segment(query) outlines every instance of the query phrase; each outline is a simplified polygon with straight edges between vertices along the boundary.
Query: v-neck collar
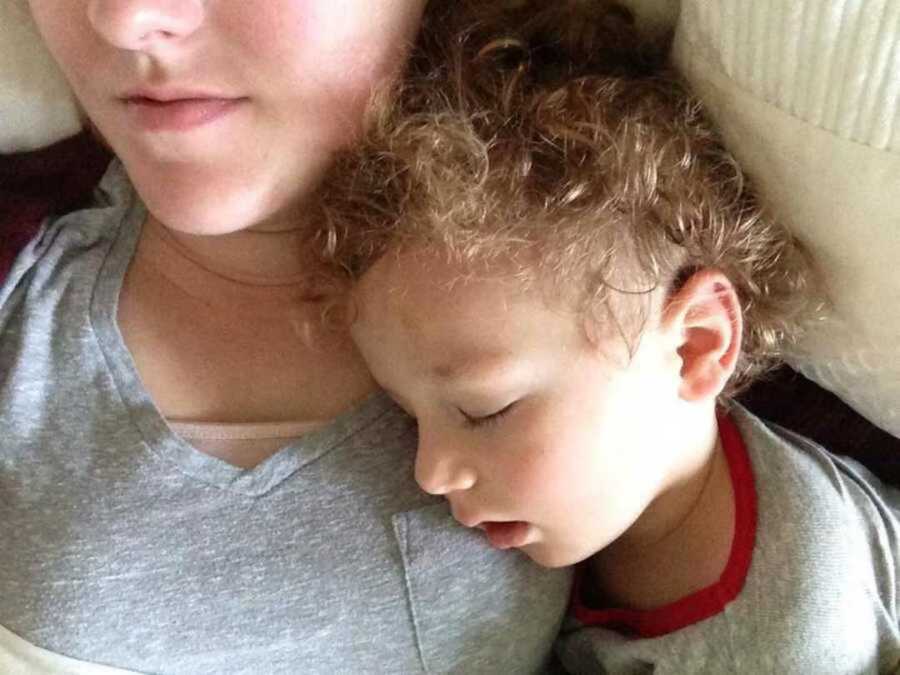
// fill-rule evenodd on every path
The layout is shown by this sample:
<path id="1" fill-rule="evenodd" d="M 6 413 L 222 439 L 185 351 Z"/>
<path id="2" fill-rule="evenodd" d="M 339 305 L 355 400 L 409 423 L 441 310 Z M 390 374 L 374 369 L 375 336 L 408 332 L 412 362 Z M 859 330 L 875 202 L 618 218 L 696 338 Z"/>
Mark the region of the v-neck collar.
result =
<path id="1" fill-rule="evenodd" d="M 159 411 L 143 384 L 131 354 L 126 345 L 117 321 L 119 297 L 129 265 L 135 253 L 147 212 L 123 174 L 122 166 L 114 161 L 100 186 L 111 199 L 111 208 L 122 208 L 122 216 L 96 281 L 91 302 L 91 323 L 127 414 L 152 452 L 160 458 L 174 464 L 186 475 L 208 485 L 250 496 L 258 496 L 269 492 L 305 465 L 317 459 L 383 415 L 392 405 L 389 398 L 381 392 L 377 392 L 330 422 L 281 449 L 254 467 L 243 469 L 200 451 L 175 433 Z"/>

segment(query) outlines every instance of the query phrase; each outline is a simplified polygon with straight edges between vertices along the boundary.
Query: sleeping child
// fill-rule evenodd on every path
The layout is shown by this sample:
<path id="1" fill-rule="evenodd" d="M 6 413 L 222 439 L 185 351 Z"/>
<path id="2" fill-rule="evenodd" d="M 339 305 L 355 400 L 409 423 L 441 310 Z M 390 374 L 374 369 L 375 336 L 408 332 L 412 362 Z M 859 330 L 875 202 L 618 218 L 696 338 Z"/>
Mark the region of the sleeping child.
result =
<path id="1" fill-rule="evenodd" d="M 381 96 L 361 151 L 343 156 L 326 181 L 323 241 L 329 257 L 353 282 L 350 323 L 354 339 L 378 382 L 418 423 L 416 479 L 425 492 L 443 495 L 458 522 L 481 530 L 495 548 L 516 548 L 543 566 L 578 565 L 570 616 L 557 650 L 564 669 L 576 673 L 872 673 L 894 670 L 900 661 L 897 601 L 900 494 L 859 466 L 752 414 L 732 400 L 736 392 L 771 367 L 813 323 L 822 305 L 819 280 L 803 248 L 759 207 L 739 168 L 674 74 L 638 42 L 626 11 L 597 2 L 534 2 L 505 11 L 493 6 L 437 50 L 451 53 L 414 65 L 403 89 Z"/>

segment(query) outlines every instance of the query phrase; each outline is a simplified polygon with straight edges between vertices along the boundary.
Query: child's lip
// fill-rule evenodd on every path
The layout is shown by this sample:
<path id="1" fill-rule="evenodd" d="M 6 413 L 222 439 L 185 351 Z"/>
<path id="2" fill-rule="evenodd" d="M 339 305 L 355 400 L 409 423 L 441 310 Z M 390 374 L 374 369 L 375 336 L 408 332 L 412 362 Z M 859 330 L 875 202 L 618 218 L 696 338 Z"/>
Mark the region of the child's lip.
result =
<path id="1" fill-rule="evenodd" d="M 477 526 L 484 531 L 490 543 L 494 548 L 501 549 L 517 548 L 526 544 L 528 540 L 531 530 L 531 525 L 524 521 L 484 521 Z"/>

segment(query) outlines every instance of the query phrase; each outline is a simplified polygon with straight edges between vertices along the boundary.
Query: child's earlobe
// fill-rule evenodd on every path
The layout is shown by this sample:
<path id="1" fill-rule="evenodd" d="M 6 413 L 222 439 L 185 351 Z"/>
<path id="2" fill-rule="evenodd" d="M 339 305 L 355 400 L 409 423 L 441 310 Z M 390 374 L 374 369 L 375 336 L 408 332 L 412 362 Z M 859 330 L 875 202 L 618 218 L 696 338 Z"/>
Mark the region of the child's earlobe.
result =
<path id="1" fill-rule="evenodd" d="M 742 328 L 742 312 L 736 291 L 726 276 L 717 270 L 705 269 L 692 275 L 668 302 L 664 315 L 664 322 L 679 333 L 678 354 L 681 360 L 679 395 L 686 401 L 698 401 L 704 399 L 714 399 L 722 392 L 735 369 L 740 355 Z"/>

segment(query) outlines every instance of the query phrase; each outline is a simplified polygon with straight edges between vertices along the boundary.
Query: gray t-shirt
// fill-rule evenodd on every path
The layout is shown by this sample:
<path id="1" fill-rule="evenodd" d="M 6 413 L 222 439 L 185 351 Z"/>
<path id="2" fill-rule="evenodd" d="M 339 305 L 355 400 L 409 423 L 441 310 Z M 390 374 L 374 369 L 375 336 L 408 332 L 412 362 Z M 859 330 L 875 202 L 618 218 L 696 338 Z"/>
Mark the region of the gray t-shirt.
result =
<path id="1" fill-rule="evenodd" d="M 900 572 L 900 491 L 882 484 L 859 464 L 831 455 L 810 440 L 760 420 L 737 405 L 731 414 L 745 448 L 743 482 L 735 485 L 737 513 L 735 542 L 745 541 L 749 564 L 737 579 L 728 575 L 742 564 L 736 542 L 728 568 L 718 584 L 676 604 L 650 613 L 633 612 L 626 618 L 632 629 L 641 625 L 655 629 L 671 621 L 677 628 L 652 637 L 628 636 L 621 625 L 616 629 L 599 620 L 615 618 L 615 610 L 595 611 L 593 626 L 571 618 L 558 643 L 558 653 L 567 670 L 575 674 L 661 674 L 708 673 L 811 675 L 900 672 L 900 630 L 898 626 L 898 576 Z M 690 617 L 716 603 L 725 607 L 694 623 Z M 727 452 L 733 479 L 741 453 Z M 755 516 L 757 527 L 747 531 Z"/>
<path id="2" fill-rule="evenodd" d="M 545 663 L 568 600 L 569 572 L 541 570 L 519 553 L 493 551 L 479 534 L 456 525 L 442 500 L 420 493 L 411 476 L 416 433 L 409 419 L 380 394 L 323 428 L 304 437 L 251 470 L 241 470 L 196 450 L 172 432 L 143 388 L 115 321 L 118 295 L 146 213 L 119 164 L 114 162 L 98 190 L 95 207 L 49 222 L 21 254 L 0 292 L 0 625 L 27 642 L 55 653 L 89 662 L 154 673 L 404 673 L 427 672 L 498 673 L 535 672 Z"/>

